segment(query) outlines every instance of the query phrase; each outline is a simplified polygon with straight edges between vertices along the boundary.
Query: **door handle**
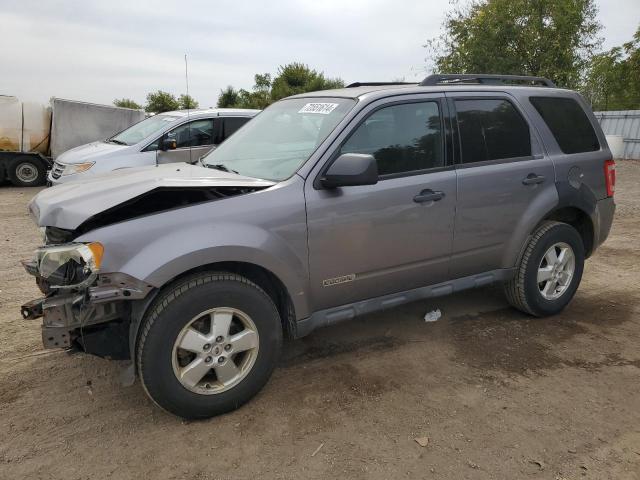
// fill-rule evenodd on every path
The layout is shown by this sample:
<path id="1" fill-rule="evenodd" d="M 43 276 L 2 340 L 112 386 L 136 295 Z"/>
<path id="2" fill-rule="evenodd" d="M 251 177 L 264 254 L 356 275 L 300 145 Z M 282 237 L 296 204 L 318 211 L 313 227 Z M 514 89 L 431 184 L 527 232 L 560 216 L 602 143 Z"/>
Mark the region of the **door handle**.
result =
<path id="1" fill-rule="evenodd" d="M 545 181 L 545 177 L 541 175 L 538 175 L 534 173 L 530 173 L 529 175 L 522 180 L 522 184 L 527 185 L 533 185 L 542 183 Z"/>
<path id="2" fill-rule="evenodd" d="M 430 189 L 423 190 L 417 195 L 412 200 L 417 203 L 424 203 L 434 201 L 438 201 L 445 197 L 445 193 L 441 191 L 434 191 Z"/>

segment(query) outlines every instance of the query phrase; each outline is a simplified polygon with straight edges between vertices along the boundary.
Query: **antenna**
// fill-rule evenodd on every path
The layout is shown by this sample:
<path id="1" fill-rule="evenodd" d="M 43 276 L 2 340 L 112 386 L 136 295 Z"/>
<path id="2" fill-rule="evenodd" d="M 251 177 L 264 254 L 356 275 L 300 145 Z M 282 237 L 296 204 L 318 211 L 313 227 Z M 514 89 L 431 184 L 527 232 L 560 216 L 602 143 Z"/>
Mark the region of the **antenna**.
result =
<path id="1" fill-rule="evenodd" d="M 189 163 L 192 164 L 192 145 L 191 147 L 192 142 L 191 135 L 190 114 L 190 102 L 189 91 L 188 72 L 188 68 L 187 55 L 186 52 L 184 56 L 185 66 L 185 78 L 186 86 L 187 108 L 187 124 L 188 128 L 189 148 Z"/>

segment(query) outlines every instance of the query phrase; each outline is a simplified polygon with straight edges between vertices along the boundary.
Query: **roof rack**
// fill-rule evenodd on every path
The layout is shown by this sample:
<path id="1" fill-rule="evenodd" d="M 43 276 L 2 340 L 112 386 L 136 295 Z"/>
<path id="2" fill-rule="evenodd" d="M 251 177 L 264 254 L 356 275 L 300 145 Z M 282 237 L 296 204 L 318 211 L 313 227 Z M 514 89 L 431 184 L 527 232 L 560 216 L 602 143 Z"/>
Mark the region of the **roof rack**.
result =
<path id="1" fill-rule="evenodd" d="M 427 77 L 418 85 L 423 86 L 448 85 L 482 84 L 501 85 L 508 83 L 522 83 L 539 84 L 539 85 L 552 88 L 557 86 L 550 80 L 543 77 L 531 76 L 509 75 L 479 74 L 435 74 Z"/>
<path id="2" fill-rule="evenodd" d="M 416 82 L 356 82 L 348 85 L 344 88 L 352 88 L 364 86 L 374 86 L 397 85 L 416 85 Z"/>

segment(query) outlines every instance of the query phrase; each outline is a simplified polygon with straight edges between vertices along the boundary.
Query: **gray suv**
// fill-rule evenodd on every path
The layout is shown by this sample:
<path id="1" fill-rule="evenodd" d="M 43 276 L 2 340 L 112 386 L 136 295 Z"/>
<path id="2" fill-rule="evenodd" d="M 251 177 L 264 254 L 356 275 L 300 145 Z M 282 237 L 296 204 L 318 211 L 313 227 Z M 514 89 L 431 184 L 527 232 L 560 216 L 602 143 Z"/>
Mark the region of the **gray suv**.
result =
<path id="1" fill-rule="evenodd" d="M 558 88 L 543 78 L 478 75 L 429 76 L 420 84 L 355 84 L 343 89 L 302 94 L 276 102 L 194 166 L 184 163 L 129 169 L 41 191 L 29 205 L 32 217 L 45 231 L 45 243 L 25 265 L 45 296 L 21 307 L 25 319 L 43 317 L 42 335 L 45 347 L 77 348 L 103 357 L 131 360 L 127 379 L 139 377 L 147 394 L 163 409 L 186 418 L 204 418 L 233 410 L 253 397 L 267 381 L 277 363 L 283 337 L 301 338 L 315 329 L 400 304 L 500 282 L 513 307 L 537 317 L 557 314 L 570 302 L 580 284 L 584 262 L 608 236 L 614 213 L 615 166 L 604 136 L 587 104 L 577 93 Z"/>

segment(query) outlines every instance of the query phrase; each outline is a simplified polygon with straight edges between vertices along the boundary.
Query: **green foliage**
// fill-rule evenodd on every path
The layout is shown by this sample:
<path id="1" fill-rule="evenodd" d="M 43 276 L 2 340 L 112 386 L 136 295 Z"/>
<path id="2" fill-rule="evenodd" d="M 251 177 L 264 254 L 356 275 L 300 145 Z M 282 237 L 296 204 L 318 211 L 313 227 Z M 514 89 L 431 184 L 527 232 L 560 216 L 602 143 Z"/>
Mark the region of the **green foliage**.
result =
<path id="1" fill-rule="evenodd" d="M 196 109 L 199 107 L 199 103 L 192 97 L 189 95 L 185 94 L 181 94 L 178 100 L 180 107 L 178 108 L 183 109 Z"/>
<path id="2" fill-rule="evenodd" d="M 234 105 L 239 108 L 265 109 L 272 101 L 270 96 L 271 80 L 271 75 L 267 73 L 263 74 L 255 74 L 254 79 L 255 84 L 252 91 L 248 91 L 244 89 L 239 89 L 239 95 L 240 99 L 238 105 Z"/>
<path id="3" fill-rule="evenodd" d="M 634 36 L 633 40 L 613 49 L 594 56 L 589 65 L 587 76 L 583 90 L 584 95 L 591 101 L 594 110 L 617 110 L 640 109 L 640 26 Z"/>
<path id="4" fill-rule="evenodd" d="M 144 108 L 148 112 L 158 113 L 181 109 L 197 109 L 200 105 L 191 95 L 181 94 L 178 99 L 170 93 L 159 90 L 148 94 L 146 98 L 147 104 Z M 143 109 L 141 105 L 130 99 L 123 98 L 114 100 L 113 104 L 118 107 L 137 109 Z"/>
<path id="5" fill-rule="evenodd" d="M 218 107 L 230 107 L 262 109 L 275 101 L 288 96 L 307 92 L 344 87 L 344 83 L 340 78 L 333 79 L 325 78 L 323 73 L 311 69 L 305 64 L 295 62 L 279 67 L 277 75 L 273 79 L 269 73 L 259 74 L 254 75 L 254 88 L 250 91 L 243 89 L 237 91 L 229 85 L 226 90 L 222 90 L 218 102 Z"/>
<path id="6" fill-rule="evenodd" d="M 124 98 L 120 99 L 115 99 L 113 102 L 114 106 L 123 108 L 138 109 L 142 109 L 143 107 L 134 101 L 130 99 Z"/>
<path id="7" fill-rule="evenodd" d="M 436 72 L 443 73 L 483 73 L 536 75 L 550 78 L 560 86 L 572 88 L 578 87 L 589 58 L 599 42 L 597 35 L 601 27 L 596 20 L 597 8 L 593 0 L 473 0 L 455 8 L 447 17 L 444 23 L 445 32 L 441 36 L 431 40 L 425 45 L 430 51 L 430 57 Z"/>
<path id="8" fill-rule="evenodd" d="M 240 101 L 240 97 L 239 92 L 235 90 L 232 86 L 229 86 L 225 89 L 220 91 L 220 94 L 218 98 L 217 105 L 218 108 L 229 108 L 234 107 L 238 105 Z"/>
<path id="9" fill-rule="evenodd" d="M 271 76 L 268 72 L 263 74 L 256 74 L 254 77 L 255 84 L 254 86 L 254 90 L 266 92 L 270 90 L 271 84 Z"/>
<path id="10" fill-rule="evenodd" d="M 148 112 L 159 113 L 176 110 L 180 108 L 180 102 L 170 93 L 159 90 L 158 91 L 150 93 L 146 96 L 147 102 L 145 109 Z"/>
<path id="11" fill-rule="evenodd" d="M 301 93 L 344 87 L 344 82 L 340 79 L 329 79 L 325 78 L 323 73 L 311 69 L 305 64 L 296 62 L 279 67 L 278 74 L 274 79 L 271 88 L 271 92 L 272 102 L 285 97 Z"/>

